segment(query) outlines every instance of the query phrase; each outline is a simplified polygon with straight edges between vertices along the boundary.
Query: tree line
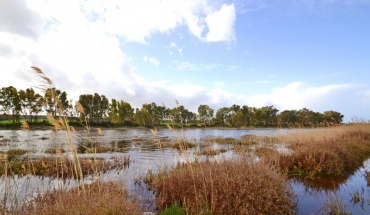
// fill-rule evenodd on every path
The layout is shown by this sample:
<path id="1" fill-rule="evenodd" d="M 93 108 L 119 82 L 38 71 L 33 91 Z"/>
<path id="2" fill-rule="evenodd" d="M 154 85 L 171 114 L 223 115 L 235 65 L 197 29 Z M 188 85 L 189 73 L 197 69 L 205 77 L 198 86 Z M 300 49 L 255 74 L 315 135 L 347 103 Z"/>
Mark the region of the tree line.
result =
<path id="1" fill-rule="evenodd" d="M 196 113 L 190 111 L 180 104 L 173 108 L 168 108 L 164 106 L 155 104 L 155 102 L 142 104 L 141 108 L 134 108 L 126 101 L 113 99 L 109 100 L 106 96 L 97 93 L 80 95 L 78 102 L 84 107 L 84 115 L 81 114 L 67 97 L 67 93 L 54 88 L 45 90 L 44 95 L 37 94 L 31 87 L 24 90 L 18 90 L 12 86 L 0 88 L 0 113 L 2 119 L 9 119 L 15 124 L 20 122 L 21 118 L 30 123 L 35 122 L 46 114 L 50 114 L 56 117 L 61 113 L 57 110 L 63 109 L 65 115 L 69 117 L 72 122 L 83 122 L 87 119 L 92 124 L 97 124 L 111 126 L 145 126 L 150 127 L 164 125 L 171 123 L 178 125 L 211 126 L 236 127 L 310 127 L 325 126 L 342 123 L 344 117 L 341 113 L 331 110 L 326 111 L 322 113 L 303 108 L 299 110 L 286 110 L 280 111 L 274 106 L 266 106 L 258 108 L 245 105 L 241 106 L 235 104 L 230 107 L 222 107 L 216 111 L 206 104 L 200 104 Z"/>

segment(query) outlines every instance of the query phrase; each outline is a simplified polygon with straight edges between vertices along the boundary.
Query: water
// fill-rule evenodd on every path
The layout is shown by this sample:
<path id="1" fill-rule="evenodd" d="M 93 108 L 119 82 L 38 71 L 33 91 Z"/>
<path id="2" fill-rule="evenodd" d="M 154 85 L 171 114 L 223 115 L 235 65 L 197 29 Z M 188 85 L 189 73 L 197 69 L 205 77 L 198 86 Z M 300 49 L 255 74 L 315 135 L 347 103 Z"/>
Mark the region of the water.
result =
<path id="1" fill-rule="evenodd" d="M 94 141 L 102 145 L 109 145 L 114 144 L 128 149 L 126 153 L 101 153 L 96 156 L 108 159 L 115 157 L 131 156 L 131 165 L 125 170 L 107 172 L 99 177 L 104 181 L 124 181 L 126 187 L 132 192 L 142 196 L 142 202 L 152 211 L 155 207 L 155 199 L 154 194 L 143 187 L 137 186 L 136 181 L 150 170 L 155 171 L 161 168 L 167 167 L 171 168 L 178 163 L 191 161 L 195 159 L 193 151 L 209 146 L 216 148 L 232 148 L 232 146 L 220 144 L 209 144 L 202 141 L 203 137 L 229 137 L 238 138 L 244 135 L 272 135 L 295 131 L 282 129 L 254 129 L 250 130 L 236 129 L 210 129 L 185 129 L 184 134 L 179 130 L 171 131 L 167 129 L 158 130 L 156 137 L 147 129 L 127 129 L 103 130 L 103 136 L 96 136 L 96 131 L 93 131 Z M 328 199 L 340 199 L 346 206 L 346 210 L 356 214 L 370 214 L 370 191 L 365 176 L 370 170 L 370 159 L 349 178 L 335 179 L 326 179 L 320 182 L 309 183 L 301 180 L 291 179 L 291 185 L 298 198 L 298 214 L 322 214 L 325 210 L 324 204 L 328 204 Z M 68 150 L 69 144 L 65 131 L 38 130 L 34 131 L 8 130 L 0 130 L 0 151 L 15 149 L 23 149 L 32 151 L 32 156 L 38 157 L 51 156 L 44 151 L 60 146 Z M 32 190 L 31 197 L 47 190 L 62 187 L 67 188 L 75 186 L 77 182 L 72 180 L 68 181 L 28 176 L 9 180 L 14 190 L 14 195 L 25 199 L 31 196 L 23 191 Z M 182 153 L 175 149 L 169 148 L 161 148 L 150 142 L 159 138 L 184 138 L 197 143 L 197 147 Z M 237 156 L 232 150 L 228 151 L 211 158 L 215 160 L 232 159 Z M 77 131 L 72 135 L 77 142 L 85 142 L 86 131 Z M 364 202 L 354 203 L 352 197 L 357 191 Z M 4 177 L 1 177 L 0 194 L 3 197 L 4 187 Z M 277 149 L 286 152 L 284 148 L 277 145 Z M 205 156 L 199 156 L 198 159 L 205 159 Z M 90 155 L 85 154 L 81 157 Z"/>

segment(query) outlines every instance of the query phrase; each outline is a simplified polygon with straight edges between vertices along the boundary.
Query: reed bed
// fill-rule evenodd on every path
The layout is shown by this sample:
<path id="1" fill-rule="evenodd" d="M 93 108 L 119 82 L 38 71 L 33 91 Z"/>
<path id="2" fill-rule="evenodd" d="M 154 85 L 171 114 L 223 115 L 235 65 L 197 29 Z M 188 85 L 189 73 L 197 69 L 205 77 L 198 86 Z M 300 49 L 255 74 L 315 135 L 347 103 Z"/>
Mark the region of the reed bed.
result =
<path id="1" fill-rule="evenodd" d="M 207 147 L 203 149 L 200 153 L 202 155 L 209 156 L 213 156 L 218 155 L 227 151 L 228 150 L 223 148 L 217 149 L 215 149 L 211 147 Z"/>
<path id="2" fill-rule="evenodd" d="M 97 182 L 85 187 L 86 192 L 83 195 L 77 188 L 67 191 L 53 191 L 39 196 L 19 210 L 13 213 L 15 215 L 24 215 L 33 214 L 44 215 L 67 214 L 89 215 L 93 214 L 106 215 L 137 215 L 142 214 L 137 200 L 129 194 L 129 192 L 123 188 L 123 184 L 111 183 L 110 182 L 102 183 Z"/>
<path id="3" fill-rule="evenodd" d="M 277 161 L 282 169 L 286 170 L 293 174 L 307 175 L 312 177 L 321 175 L 340 176 L 351 174 L 362 165 L 365 160 L 370 157 L 370 124 L 351 124 L 325 129 L 316 129 L 303 132 L 286 134 L 277 137 L 278 141 L 286 145 L 292 150 L 292 154 L 279 154 Z M 271 153 L 267 153 L 266 159 L 276 159 Z"/>
<path id="4" fill-rule="evenodd" d="M 286 176 L 280 173 L 277 168 L 267 163 L 263 162 L 254 163 L 251 159 L 244 158 L 239 160 L 225 161 L 220 163 L 208 161 L 179 165 L 175 169 L 161 172 L 153 177 L 151 177 L 151 182 L 156 191 L 158 208 L 161 210 L 176 204 L 180 204 L 185 210 L 187 214 L 295 214 L 295 198 L 286 180 Z"/>
<path id="5" fill-rule="evenodd" d="M 28 174 L 41 176 L 45 176 L 57 178 L 75 178 L 76 176 L 73 171 L 73 160 L 66 157 L 58 158 L 47 157 L 36 160 L 15 161 L 8 163 L 6 171 L 4 165 L 0 166 L 0 175 L 6 172 L 9 175 L 26 175 Z M 126 156 L 120 159 L 116 158 L 111 161 L 101 159 L 85 158 L 80 158 L 81 169 L 83 177 L 87 175 L 106 172 L 110 170 L 117 169 L 124 169 L 130 165 L 130 156 Z"/>

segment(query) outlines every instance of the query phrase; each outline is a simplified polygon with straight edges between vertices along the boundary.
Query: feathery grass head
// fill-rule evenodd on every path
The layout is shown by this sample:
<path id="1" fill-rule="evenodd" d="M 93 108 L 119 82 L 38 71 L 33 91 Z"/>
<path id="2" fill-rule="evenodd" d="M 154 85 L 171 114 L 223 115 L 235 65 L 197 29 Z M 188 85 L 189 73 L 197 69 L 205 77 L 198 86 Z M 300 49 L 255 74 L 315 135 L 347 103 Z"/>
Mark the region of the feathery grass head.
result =
<path id="1" fill-rule="evenodd" d="M 50 121 L 53 126 L 55 130 L 62 130 L 64 125 L 65 128 L 64 124 L 62 125 L 60 120 L 55 119 L 52 114 L 48 113 L 47 115 L 47 119 Z"/>
<path id="2" fill-rule="evenodd" d="M 24 130 L 29 130 L 30 128 L 28 123 L 24 121 L 22 121 L 21 124 L 21 129 Z"/>
<path id="3" fill-rule="evenodd" d="M 43 86 L 48 85 L 49 87 L 54 85 L 53 84 L 53 83 L 45 74 L 41 69 L 35 66 L 30 67 L 38 74 L 41 79 L 42 79 L 44 80 L 40 82 L 44 84 Z M 42 89 L 44 88 L 39 88 Z"/>
<path id="4" fill-rule="evenodd" d="M 79 113 L 85 114 L 84 108 L 83 107 L 81 103 L 80 102 L 76 102 L 76 105 L 75 105 L 78 112 L 81 112 Z"/>

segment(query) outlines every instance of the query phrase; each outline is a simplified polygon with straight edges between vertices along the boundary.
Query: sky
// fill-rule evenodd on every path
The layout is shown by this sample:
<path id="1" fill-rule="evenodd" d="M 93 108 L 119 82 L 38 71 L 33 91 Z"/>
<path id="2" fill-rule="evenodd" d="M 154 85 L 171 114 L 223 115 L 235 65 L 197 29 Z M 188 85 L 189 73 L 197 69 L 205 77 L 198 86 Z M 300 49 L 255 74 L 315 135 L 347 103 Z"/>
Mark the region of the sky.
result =
<path id="1" fill-rule="evenodd" d="M 15 86 L 18 90 L 38 86 L 39 80 L 30 67 L 39 67 L 53 82 L 56 88 L 68 93 L 68 98 L 77 101 L 79 95 L 97 93 L 111 99 L 127 101 L 134 107 L 153 102 L 171 108 L 179 104 L 196 113 L 200 104 L 207 104 L 215 110 L 235 104 L 257 107 L 272 105 L 281 111 L 305 108 L 318 112 L 333 110 L 343 114 L 347 122 L 357 119 L 370 120 L 370 0 L 157 0 L 67 0 L 63 1 L 41 0 L 0 0 L 0 87 Z"/>

